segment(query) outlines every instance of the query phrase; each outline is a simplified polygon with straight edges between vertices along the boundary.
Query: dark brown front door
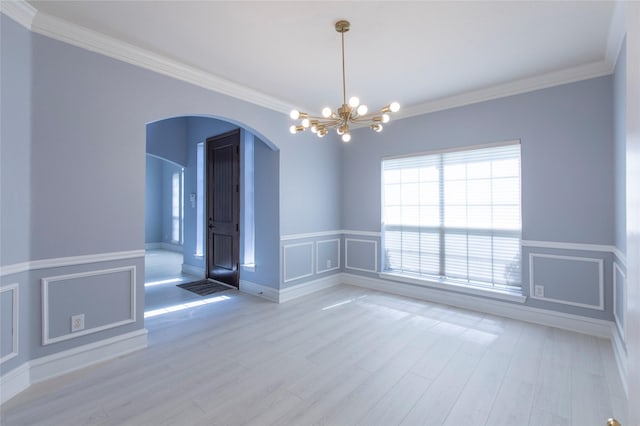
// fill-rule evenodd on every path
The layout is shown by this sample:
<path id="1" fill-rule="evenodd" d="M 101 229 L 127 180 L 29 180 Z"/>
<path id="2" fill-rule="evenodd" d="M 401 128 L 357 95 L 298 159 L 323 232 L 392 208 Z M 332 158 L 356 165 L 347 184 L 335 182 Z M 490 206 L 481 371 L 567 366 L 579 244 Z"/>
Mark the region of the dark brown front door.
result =
<path id="1" fill-rule="evenodd" d="M 207 139 L 207 158 L 206 181 L 207 203 L 207 274 L 208 278 L 239 288 L 239 218 L 240 214 L 239 179 L 239 153 L 240 131 L 236 130 L 225 134 Z"/>

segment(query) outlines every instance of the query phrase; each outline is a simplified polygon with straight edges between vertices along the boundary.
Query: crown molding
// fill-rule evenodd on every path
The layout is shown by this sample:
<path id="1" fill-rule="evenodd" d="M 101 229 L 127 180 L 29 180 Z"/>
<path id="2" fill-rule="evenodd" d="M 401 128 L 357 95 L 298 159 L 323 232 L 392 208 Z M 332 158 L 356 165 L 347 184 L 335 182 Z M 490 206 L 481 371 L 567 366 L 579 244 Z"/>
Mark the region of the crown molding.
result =
<path id="1" fill-rule="evenodd" d="M 0 11 L 27 28 L 42 35 L 137 66 L 269 109 L 286 114 L 295 106 L 290 103 L 207 72 L 72 23 L 40 12 L 24 0 L 1 0 Z M 549 73 L 447 97 L 403 108 L 396 116 L 396 120 L 473 104 L 611 74 L 625 34 L 624 21 L 625 10 L 624 1 L 616 0 L 611 20 L 607 43 L 605 60 Z"/>
<path id="2" fill-rule="evenodd" d="M 600 61 L 536 76 L 490 87 L 468 92 L 458 95 L 442 98 L 421 104 L 408 107 L 398 113 L 396 119 L 401 119 L 468 105 L 529 92 L 611 74 L 614 67 L 607 61 Z"/>
<path id="3" fill-rule="evenodd" d="M 6 15 L 30 31 L 34 17 L 37 13 L 36 9 L 24 0 L 0 0 L 0 12 Z"/>
<path id="4" fill-rule="evenodd" d="M 612 15 L 610 23 L 606 49 L 606 60 L 610 65 L 613 70 L 615 67 L 622 44 L 624 40 L 626 32 L 625 25 L 625 2 L 621 0 L 617 0 L 614 2 Z"/>
<path id="5" fill-rule="evenodd" d="M 285 102 L 273 97 L 231 81 L 152 52 L 83 27 L 38 11 L 31 25 L 32 31 L 51 38 L 137 66 L 205 88 L 235 98 L 282 113 L 288 114 L 293 107 Z"/>

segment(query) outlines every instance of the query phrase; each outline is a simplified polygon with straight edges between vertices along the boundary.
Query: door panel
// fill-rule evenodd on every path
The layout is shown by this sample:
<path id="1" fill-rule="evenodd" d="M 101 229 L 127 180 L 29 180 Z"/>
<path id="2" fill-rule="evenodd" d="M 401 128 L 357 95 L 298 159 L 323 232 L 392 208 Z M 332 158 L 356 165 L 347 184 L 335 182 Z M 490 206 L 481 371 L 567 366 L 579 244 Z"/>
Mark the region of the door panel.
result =
<path id="1" fill-rule="evenodd" d="M 240 211 L 239 196 L 239 150 L 240 132 L 238 130 L 215 137 L 207 139 L 207 225 L 207 277 L 239 288 L 239 215 Z"/>

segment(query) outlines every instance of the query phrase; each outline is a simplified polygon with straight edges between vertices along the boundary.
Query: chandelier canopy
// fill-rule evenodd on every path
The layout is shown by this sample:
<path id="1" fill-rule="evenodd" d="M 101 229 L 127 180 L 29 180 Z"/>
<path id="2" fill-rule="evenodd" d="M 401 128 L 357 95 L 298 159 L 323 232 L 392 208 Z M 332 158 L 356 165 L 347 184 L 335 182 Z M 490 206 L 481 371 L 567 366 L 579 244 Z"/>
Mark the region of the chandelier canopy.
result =
<path id="1" fill-rule="evenodd" d="M 299 120 L 299 124 L 290 126 L 290 132 L 294 134 L 309 129 L 319 137 L 324 137 L 330 129 L 336 129 L 337 134 L 341 136 L 344 143 L 351 140 L 350 128 L 366 126 L 377 132 L 382 131 L 383 127 L 390 119 L 389 113 L 397 112 L 400 107 L 398 103 L 394 102 L 370 114 L 366 105 L 360 104 L 360 100 L 356 96 L 351 97 L 347 104 L 346 97 L 345 63 L 344 44 L 344 33 L 350 30 L 350 23 L 344 19 L 335 23 L 335 30 L 341 34 L 342 60 L 342 75 L 343 105 L 334 112 L 329 106 L 322 109 L 322 116 L 313 116 L 297 110 L 291 110 L 290 117 L 294 120 Z"/>

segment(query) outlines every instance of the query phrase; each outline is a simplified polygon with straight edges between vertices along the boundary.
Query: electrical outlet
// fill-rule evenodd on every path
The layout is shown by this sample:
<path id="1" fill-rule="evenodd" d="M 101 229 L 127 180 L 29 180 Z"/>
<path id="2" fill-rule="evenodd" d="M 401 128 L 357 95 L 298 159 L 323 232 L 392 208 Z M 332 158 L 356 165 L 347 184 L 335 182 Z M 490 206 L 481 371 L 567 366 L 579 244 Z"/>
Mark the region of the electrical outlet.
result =
<path id="1" fill-rule="evenodd" d="M 544 297 L 544 286 L 540 285 L 535 285 L 534 288 L 534 293 L 535 297 Z"/>
<path id="2" fill-rule="evenodd" d="M 85 321 L 84 314 L 78 314 L 80 315 L 75 315 L 71 317 L 71 332 L 75 332 L 83 330 L 85 328 L 84 319 Z"/>
<path id="3" fill-rule="evenodd" d="M 327 259 L 326 266 L 327 269 L 330 269 L 331 267 L 331 259 Z"/>

